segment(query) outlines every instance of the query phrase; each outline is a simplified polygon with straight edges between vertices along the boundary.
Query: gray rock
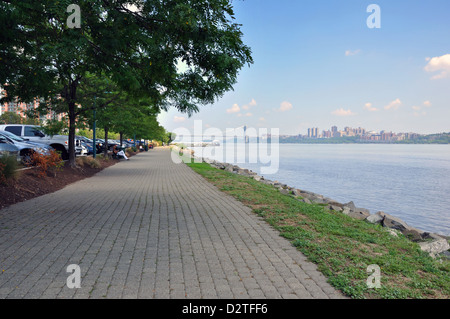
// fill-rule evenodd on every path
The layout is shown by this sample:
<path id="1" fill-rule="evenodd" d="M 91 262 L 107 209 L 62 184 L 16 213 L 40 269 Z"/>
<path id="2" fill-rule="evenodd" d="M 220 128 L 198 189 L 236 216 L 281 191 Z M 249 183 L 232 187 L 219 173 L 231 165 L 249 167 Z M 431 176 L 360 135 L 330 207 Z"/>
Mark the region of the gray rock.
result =
<path id="1" fill-rule="evenodd" d="M 382 225 L 389 228 L 396 229 L 402 232 L 404 230 L 410 228 L 410 227 L 407 223 L 400 219 L 391 215 L 387 214 L 383 212 L 380 212 L 380 216 L 384 217 L 383 218 Z"/>
<path id="2" fill-rule="evenodd" d="M 351 210 L 355 211 L 356 209 L 356 207 L 353 201 L 351 201 L 343 205 L 344 210 L 345 208 L 349 208 Z"/>
<path id="3" fill-rule="evenodd" d="M 383 216 L 382 216 L 379 214 L 384 212 L 378 212 L 375 214 L 371 215 L 366 218 L 366 222 L 367 221 L 373 224 L 381 224 L 383 220 Z"/>
<path id="4" fill-rule="evenodd" d="M 302 198 L 301 201 L 308 204 L 312 204 L 312 202 L 307 198 Z"/>
<path id="5" fill-rule="evenodd" d="M 450 246 L 447 240 L 438 236 L 436 236 L 440 238 L 431 241 L 418 243 L 421 249 L 421 250 L 426 252 L 430 254 L 431 257 L 435 258 L 437 254 L 439 254 L 446 251 L 450 249 Z"/>
<path id="6" fill-rule="evenodd" d="M 316 195 L 318 196 L 312 196 L 312 197 L 310 196 L 309 198 L 313 203 L 318 204 L 327 204 L 327 201 L 320 195 Z"/>
<path id="7" fill-rule="evenodd" d="M 326 207 L 329 209 L 333 211 L 337 211 L 339 212 L 343 211 L 343 208 L 342 207 L 330 204 Z"/>
<path id="8" fill-rule="evenodd" d="M 294 189 L 290 192 L 295 196 L 301 196 L 301 191 L 297 189 Z"/>
<path id="9" fill-rule="evenodd" d="M 387 232 L 392 236 L 394 237 L 398 237 L 400 233 L 398 230 L 387 228 Z"/>
<path id="10" fill-rule="evenodd" d="M 419 241 L 425 238 L 428 233 L 416 228 L 410 226 L 402 220 L 396 217 L 390 215 L 383 212 L 379 212 L 379 215 L 383 217 L 381 225 L 388 228 L 395 229 L 399 231 L 408 238 L 413 241 Z"/>
<path id="11" fill-rule="evenodd" d="M 351 217 L 356 219 L 363 220 L 370 216 L 370 213 L 365 210 L 358 210 L 356 211 L 351 209 L 347 206 L 344 206 L 343 210 L 342 212 L 347 215 Z"/>
<path id="12" fill-rule="evenodd" d="M 280 193 L 281 193 L 285 195 L 289 195 L 290 194 L 289 190 L 282 188 L 279 189 Z"/>
<path id="13" fill-rule="evenodd" d="M 254 175 L 252 176 L 254 180 L 259 181 L 261 181 L 262 177 L 257 175 Z"/>
<path id="14" fill-rule="evenodd" d="M 332 199 L 326 198 L 323 199 L 327 202 L 327 204 L 339 207 L 339 209 L 340 207 L 342 211 L 343 210 L 344 204 L 343 204 Z"/>

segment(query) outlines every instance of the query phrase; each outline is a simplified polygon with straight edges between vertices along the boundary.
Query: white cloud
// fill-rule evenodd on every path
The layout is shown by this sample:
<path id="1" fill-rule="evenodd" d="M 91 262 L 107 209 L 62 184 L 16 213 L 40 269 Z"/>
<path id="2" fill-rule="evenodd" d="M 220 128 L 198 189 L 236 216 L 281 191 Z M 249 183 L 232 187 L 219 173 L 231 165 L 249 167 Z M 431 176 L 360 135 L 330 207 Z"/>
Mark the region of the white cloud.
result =
<path id="1" fill-rule="evenodd" d="M 332 112 L 333 115 L 340 116 L 352 116 L 357 114 L 353 112 L 350 109 L 346 110 L 345 111 L 342 107 L 341 109 L 336 110 Z"/>
<path id="2" fill-rule="evenodd" d="M 265 121 L 267 120 L 263 117 L 261 117 L 260 116 L 259 121 Z"/>
<path id="3" fill-rule="evenodd" d="M 401 100 L 397 98 L 397 99 L 391 102 L 383 108 L 385 108 L 385 110 L 389 110 L 394 109 L 392 110 L 397 110 L 402 104 Z"/>
<path id="4" fill-rule="evenodd" d="M 248 110 L 252 107 L 256 106 L 257 104 L 258 103 L 254 100 L 256 99 L 252 99 L 248 104 L 244 105 L 241 107 L 236 103 L 229 109 L 225 110 L 230 114 L 234 113 L 238 113 L 242 110 Z M 242 116 L 241 114 L 240 116 Z"/>
<path id="5" fill-rule="evenodd" d="M 435 72 L 440 72 L 432 77 L 430 78 L 433 80 L 446 78 L 450 76 L 450 54 L 446 54 L 438 57 L 428 58 L 425 59 L 429 62 L 428 63 L 424 69 L 425 71 L 430 73 Z"/>
<path id="6" fill-rule="evenodd" d="M 251 117 L 253 114 L 249 112 L 244 114 L 240 113 L 236 115 L 239 117 Z"/>
<path id="7" fill-rule="evenodd" d="M 431 107 L 432 105 L 432 103 L 431 102 L 427 100 L 428 101 L 424 101 L 423 105 L 426 107 Z"/>
<path id="8" fill-rule="evenodd" d="M 238 104 L 234 104 L 231 108 L 226 110 L 227 112 L 227 113 L 231 114 L 232 113 L 236 113 L 240 112 L 240 108 Z"/>
<path id="9" fill-rule="evenodd" d="M 422 108 L 419 106 L 412 106 L 412 109 L 416 111 L 418 111 Z"/>
<path id="10" fill-rule="evenodd" d="M 279 111 L 282 112 L 288 111 L 292 109 L 293 107 L 291 103 L 286 101 L 285 101 L 280 104 L 280 106 Z"/>
<path id="11" fill-rule="evenodd" d="M 353 56 L 358 54 L 362 51 L 359 49 L 357 50 L 353 50 L 355 51 L 348 50 L 345 52 L 345 56 Z"/>
<path id="12" fill-rule="evenodd" d="M 375 107 L 373 107 L 372 103 L 366 103 L 364 107 L 366 109 L 371 112 L 375 112 L 380 110 L 379 109 Z"/>
<path id="13" fill-rule="evenodd" d="M 174 116 L 173 121 L 176 123 L 180 123 L 185 121 L 186 119 L 187 118 L 183 117 Z"/>
<path id="14" fill-rule="evenodd" d="M 248 110 L 252 107 L 256 106 L 257 104 L 257 102 L 253 99 L 252 98 L 251 102 L 241 107 L 243 108 L 241 109 Z"/>

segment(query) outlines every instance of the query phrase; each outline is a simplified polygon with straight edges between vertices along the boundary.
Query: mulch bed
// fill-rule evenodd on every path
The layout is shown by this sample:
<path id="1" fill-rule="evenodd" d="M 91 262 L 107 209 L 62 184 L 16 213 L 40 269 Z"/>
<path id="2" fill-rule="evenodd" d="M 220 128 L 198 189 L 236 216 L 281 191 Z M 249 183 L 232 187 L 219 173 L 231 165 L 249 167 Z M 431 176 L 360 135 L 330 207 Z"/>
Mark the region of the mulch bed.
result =
<path id="1" fill-rule="evenodd" d="M 92 176 L 104 169 L 117 163 L 119 160 L 98 160 L 101 164 L 101 168 L 93 168 L 88 165 L 84 165 L 83 167 L 73 168 L 69 166 L 68 162 L 65 162 L 64 168 L 60 171 L 56 171 L 56 177 L 50 175 L 43 177 L 38 176 L 38 171 L 34 168 L 21 171 L 19 177 L 15 180 L 10 180 L 5 184 L 0 184 L 0 209 L 4 208 L 13 204 L 31 199 L 40 196 L 57 191 L 72 183 Z"/>

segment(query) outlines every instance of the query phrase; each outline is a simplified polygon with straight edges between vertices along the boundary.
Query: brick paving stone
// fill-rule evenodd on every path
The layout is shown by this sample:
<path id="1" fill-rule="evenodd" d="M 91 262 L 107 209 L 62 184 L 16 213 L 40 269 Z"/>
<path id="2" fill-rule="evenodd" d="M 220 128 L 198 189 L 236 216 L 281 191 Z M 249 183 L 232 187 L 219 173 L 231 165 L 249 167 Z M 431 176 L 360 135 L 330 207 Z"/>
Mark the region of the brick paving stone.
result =
<path id="1" fill-rule="evenodd" d="M 108 168 L 89 178 L 70 185 L 59 191 L 11 206 L 0 211 L 0 298 L 24 298 L 28 299 L 47 298 L 189 298 L 344 298 L 341 294 L 327 283 L 326 279 L 306 257 L 246 206 L 220 191 L 184 164 L 174 164 L 168 149 L 156 148 Z M 66 281 L 71 274 L 65 271 L 70 263 L 81 266 L 81 288 L 67 288 Z"/>

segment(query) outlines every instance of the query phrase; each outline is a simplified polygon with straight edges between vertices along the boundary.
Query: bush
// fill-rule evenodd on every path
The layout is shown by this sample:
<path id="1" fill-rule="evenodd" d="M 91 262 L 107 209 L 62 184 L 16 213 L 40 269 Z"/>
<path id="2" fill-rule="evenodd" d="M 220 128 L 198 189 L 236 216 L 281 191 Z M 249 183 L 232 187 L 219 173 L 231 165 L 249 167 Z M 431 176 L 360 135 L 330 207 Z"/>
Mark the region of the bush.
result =
<path id="1" fill-rule="evenodd" d="M 92 157 L 83 157 L 84 160 L 86 164 L 90 166 L 92 168 L 101 168 L 101 166 L 100 162 Z"/>
<path id="2" fill-rule="evenodd" d="M 101 166 L 99 160 L 95 159 L 92 157 L 82 156 L 84 157 L 77 157 L 76 160 L 77 165 L 83 167 L 86 165 L 90 166 L 92 168 L 100 168 Z"/>
<path id="3" fill-rule="evenodd" d="M 0 183 L 4 184 L 8 180 L 17 178 L 19 174 L 17 170 L 18 169 L 18 165 L 17 158 L 13 156 L 7 155 L 9 154 L 4 154 L 0 159 Z"/>
<path id="4" fill-rule="evenodd" d="M 105 162 L 109 161 L 110 158 L 107 156 L 105 157 L 103 153 L 102 154 L 98 154 L 96 155 L 96 159 L 103 161 L 107 161 Z"/>
<path id="5" fill-rule="evenodd" d="M 61 170 L 64 165 L 64 161 L 61 159 L 61 155 L 54 150 L 50 150 L 50 155 L 44 155 L 34 152 L 31 155 L 31 161 L 32 165 L 35 165 L 38 169 L 38 176 L 43 177 L 47 175 L 49 171 L 52 171 L 56 177 L 56 171 Z"/>

